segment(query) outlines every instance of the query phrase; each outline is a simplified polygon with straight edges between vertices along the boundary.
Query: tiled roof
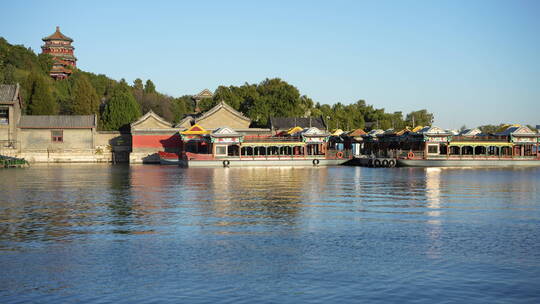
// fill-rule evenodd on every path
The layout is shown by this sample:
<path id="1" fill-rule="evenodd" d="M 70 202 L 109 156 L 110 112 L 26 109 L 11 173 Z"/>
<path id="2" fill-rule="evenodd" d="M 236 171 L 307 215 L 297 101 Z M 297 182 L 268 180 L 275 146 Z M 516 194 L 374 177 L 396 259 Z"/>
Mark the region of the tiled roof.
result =
<path id="1" fill-rule="evenodd" d="M 132 128 L 135 127 L 151 117 L 169 128 L 172 128 L 172 124 L 160 116 L 156 114 L 151 110 L 150 110 L 136 121 L 130 124 L 131 129 Z"/>
<path id="2" fill-rule="evenodd" d="M 12 104 L 16 102 L 17 100 L 19 88 L 18 85 L 6 85 L 2 84 L 4 85 L 0 85 L 0 104 Z"/>
<path id="3" fill-rule="evenodd" d="M 58 128 L 65 129 L 79 129 L 96 128 L 96 122 L 95 115 L 22 115 L 20 119 L 19 126 L 21 128 L 30 128 L 41 129 L 39 128 L 50 129 Z"/>
<path id="4" fill-rule="evenodd" d="M 198 117 L 196 117 L 195 122 L 198 123 L 199 121 L 204 119 L 212 115 L 219 110 L 223 108 L 227 110 L 238 118 L 247 121 L 251 122 L 251 119 L 250 119 L 234 109 L 223 101 L 219 103 L 211 109 L 206 112 L 202 113 L 203 114 Z"/>
<path id="5" fill-rule="evenodd" d="M 58 27 L 57 25 L 56 30 L 53 34 L 42 39 L 43 41 L 52 40 L 63 40 L 73 42 L 73 38 L 72 40 L 71 38 L 66 36 L 60 32 L 59 25 Z"/>
<path id="6" fill-rule="evenodd" d="M 326 125 L 321 117 L 302 118 L 286 117 L 271 117 L 270 120 L 271 128 L 275 130 L 287 130 L 297 126 L 304 128 L 315 127 L 323 130 L 327 129 Z"/>
<path id="7" fill-rule="evenodd" d="M 197 95 L 193 96 L 193 97 L 197 99 L 198 97 L 199 99 L 206 98 L 211 98 L 213 97 L 213 93 L 208 90 L 209 89 L 204 89 L 204 90 L 198 93 Z"/>
<path id="8" fill-rule="evenodd" d="M 363 130 L 361 129 L 357 129 L 353 131 L 351 131 L 348 135 L 348 136 L 353 137 L 359 137 L 363 135 L 364 135 L 368 134 Z"/>

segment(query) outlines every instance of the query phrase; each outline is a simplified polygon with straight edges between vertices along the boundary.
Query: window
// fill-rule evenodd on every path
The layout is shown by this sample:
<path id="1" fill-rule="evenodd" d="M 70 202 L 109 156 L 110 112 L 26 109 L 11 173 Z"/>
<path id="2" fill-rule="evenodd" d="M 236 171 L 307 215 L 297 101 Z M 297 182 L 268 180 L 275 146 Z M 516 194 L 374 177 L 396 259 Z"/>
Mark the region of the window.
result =
<path id="1" fill-rule="evenodd" d="M 227 155 L 227 146 L 223 145 L 217 145 L 216 148 L 216 155 Z"/>
<path id="2" fill-rule="evenodd" d="M 51 130 L 51 134 L 52 142 L 63 142 L 63 130 Z"/>
<path id="3" fill-rule="evenodd" d="M 440 146 L 436 145 L 428 145 L 428 154 L 437 154 L 439 153 L 438 148 Z"/>
<path id="4" fill-rule="evenodd" d="M 9 124 L 9 109 L 7 108 L 0 108 L 0 124 Z"/>

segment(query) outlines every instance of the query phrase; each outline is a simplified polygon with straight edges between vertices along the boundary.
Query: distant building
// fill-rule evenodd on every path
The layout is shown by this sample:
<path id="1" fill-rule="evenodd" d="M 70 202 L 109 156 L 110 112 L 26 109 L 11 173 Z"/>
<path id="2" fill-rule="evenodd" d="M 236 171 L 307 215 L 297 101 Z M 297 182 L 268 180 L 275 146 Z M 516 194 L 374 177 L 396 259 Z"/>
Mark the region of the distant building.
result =
<path id="1" fill-rule="evenodd" d="M 12 149 L 16 149 L 17 133 L 17 123 L 20 116 L 21 115 L 22 101 L 20 94 L 20 88 L 18 84 L 14 85 L 8 85 L 2 84 L 0 87 L 0 151 L 7 148 Z"/>
<path id="2" fill-rule="evenodd" d="M 200 105 L 199 105 L 201 100 L 206 99 L 212 98 L 213 96 L 212 91 L 211 93 L 208 89 L 204 89 L 204 90 L 197 94 L 192 96 L 195 106 L 194 111 L 195 109 L 195 113 L 199 113 L 201 112 Z"/>
<path id="3" fill-rule="evenodd" d="M 54 151 L 77 150 L 88 150 L 93 153 L 95 145 L 95 133 L 97 125 L 97 120 L 96 115 L 21 115 L 18 126 L 20 135 L 19 133 L 20 150 L 28 152 L 38 150 Z"/>
<path id="4" fill-rule="evenodd" d="M 55 79 L 64 79 L 70 76 L 72 72 L 72 68 L 75 68 L 77 59 L 74 55 L 74 48 L 71 44 L 74 40 L 61 33 L 59 28 L 57 25 L 56 30 L 53 34 L 42 39 L 45 43 L 42 47 L 42 53 L 51 55 L 53 58 L 53 65 L 50 72 L 50 76 Z"/>
<path id="5" fill-rule="evenodd" d="M 223 131 L 225 126 L 239 136 L 270 136 L 270 129 L 256 128 L 250 128 L 251 120 L 224 102 L 222 101 L 211 109 L 205 112 L 189 115 L 185 117 L 178 124 L 174 125 L 151 111 L 147 113 L 131 124 L 132 148 L 130 156 L 130 163 L 154 163 L 159 162 L 158 151 L 177 153 L 183 149 L 183 144 L 181 136 L 182 132 L 189 130 L 193 131 L 194 127 L 212 132 L 218 132 Z"/>

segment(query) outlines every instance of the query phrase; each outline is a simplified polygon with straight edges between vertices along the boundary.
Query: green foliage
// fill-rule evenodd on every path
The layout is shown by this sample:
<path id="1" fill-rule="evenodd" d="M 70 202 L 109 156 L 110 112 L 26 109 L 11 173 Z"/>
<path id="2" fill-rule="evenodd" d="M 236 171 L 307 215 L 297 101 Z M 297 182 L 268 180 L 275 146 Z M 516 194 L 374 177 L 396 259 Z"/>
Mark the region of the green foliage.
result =
<path id="1" fill-rule="evenodd" d="M 434 119 L 434 115 L 423 109 L 418 111 L 414 111 L 406 115 L 406 121 L 407 125 L 412 127 L 419 126 L 428 126 L 432 124 Z"/>
<path id="2" fill-rule="evenodd" d="M 142 115 L 138 104 L 133 96 L 129 87 L 126 84 L 122 83 L 114 88 L 110 99 L 104 109 L 102 116 L 102 128 L 106 130 L 117 130 L 125 126 L 139 118 Z"/>
<path id="3" fill-rule="evenodd" d="M 27 110 L 27 114 L 34 115 L 54 115 L 58 113 L 58 107 L 56 102 L 53 98 L 50 88 L 45 79 L 41 76 L 35 73 L 31 73 L 27 82 L 30 86 L 28 102 Z"/>
<path id="4" fill-rule="evenodd" d="M 144 88 L 142 80 L 140 78 L 136 78 L 138 79 L 135 79 L 133 84 L 133 88 L 137 90 L 143 90 Z"/>
<path id="5" fill-rule="evenodd" d="M 194 111 L 193 104 L 193 102 L 190 95 L 184 95 L 184 96 L 174 99 L 173 104 L 173 112 L 174 116 L 172 121 L 175 123 L 179 122 L 184 116 Z"/>
<path id="6" fill-rule="evenodd" d="M 144 92 L 147 94 L 156 93 L 156 88 L 153 82 L 149 79 L 148 79 L 145 84 L 144 88 Z"/>
<path id="7" fill-rule="evenodd" d="M 502 131 L 507 124 L 503 123 L 502 123 L 498 125 L 491 125 L 491 124 L 479 126 L 478 129 L 480 129 L 481 132 L 487 134 L 494 134 L 499 132 Z"/>
<path id="8" fill-rule="evenodd" d="M 186 115 L 194 111 L 193 101 L 189 95 L 175 98 L 157 92 L 154 83 L 150 80 L 136 79 L 130 87 L 123 78 L 118 82 L 104 75 L 75 70 L 69 79 L 54 81 L 47 75 L 53 62 L 51 56 L 43 54 L 37 55 L 30 49 L 21 46 L 11 45 L 4 39 L 0 37 L 0 82 L 10 84 L 21 83 L 21 95 L 28 105 L 27 113 L 33 113 L 90 114 L 99 112 L 98 108 L 101 101 L 105 102 L 101 117 L 103 128 L 114 130 L 138 118 L 141 114 L 151 110 L 171 122 L 178 122 Z M 433 121 L 433 115 L 425 110 L 410 112 L 404 120 L 402 112 L 386 113 L 384 109 L 377 109 L 362 100 L 349 104 L 339 102 L 333 105 L 316 103 L 308 97 L 301 94 L 296 87 L 278 78 L 264 80 L 257 84 L 246 83 L 240 86 L 219 86 L 215 91 L 213 97 L 201 100 L 199 106 L 203 112 L 223 101 L 253 120 L 254 126 L 267 127 L 269 117 L 324 117 L 330 129 L 339 128 L 347 130 L 362 128 L 367 130 L 377 128 L 383 129 L 392 128 L 399 130 L 407 126 L 417 125 L 430 125 Z"/>
<path id="9" fill-rule="evenodd" d="M 175 122 L 181 119 L 178 116 L 185 113 L 180 106 L 176 103 L 174 98 L 157 92 L 155 91 L 155 87 L 151 80 L 147 80 L 145 85 L 143 88 L 142 79 L 136 78 L 131 88 L 132 94 L 142 110 L 142 114 L 151 110 L 168 121 Z"/>
<path id="10" fill-rule="evenodd" d="M 297 88 L 278 78 L 266 79 L 258 84 L 250 84 L 246 83 L 240 87 L 232 86 L 227 87 L 223 86 L 219 86 L 216 90 L 212 99 L 202 99 L 199 105 L 202 111 L 206 111 L 222 100 L 237 110 L 242 112 L 253 120 L 257 126 L 267 126 L 269 117 L 274 116 L 291 116 L 304 117 L 310 115 L 310 111 L 313 106 L 313 101 L 305 96 L 301 96 Z"/>
<path id="11" fill-rule="evenodd" d="M 71 76 L 74 81 L 72 96 L 72 105 L 71 110 L 73 114 L 79 115 L 83 115 L 98 114 L 99 106 L 99 98 L 94 88 L 90 82 L 88 77 L 84 74 Z"/>

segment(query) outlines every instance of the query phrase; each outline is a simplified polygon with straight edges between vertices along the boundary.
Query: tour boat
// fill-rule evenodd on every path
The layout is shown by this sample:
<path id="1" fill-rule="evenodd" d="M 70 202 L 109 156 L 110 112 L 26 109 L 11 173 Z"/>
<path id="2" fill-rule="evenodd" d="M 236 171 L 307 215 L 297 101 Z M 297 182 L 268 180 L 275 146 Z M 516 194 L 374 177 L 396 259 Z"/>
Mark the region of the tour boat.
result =
<path id="1" fill-rule="evenodd" d="M 399 166 L 425 167 L 495 167 L 518 166 L 540 166 L 540 135 L 533 132 L 526 126 L 508 126 L 504 131 L 490 135 L 477 134 L 473 135 L 454 135 L 436 127 L 428 127 L 414 135 L 408 137 L 408 142 L 402 143 L 401 148 L 410 148 L 398 156 L 397 162 Z"/>
<path id="2" fill-rule="evenodd" d="M 182 140 L 178 161 L 181 166 L 190 167 L 235 167 L 258 166 L 317 166 L 340 165 L 346 162 L 350 159 L 348 151 L 341 151 L 329 149 L 328 142 L 330 135 L 314 127 L 302 129 L 298 128 L 285 135 L 281 134 L 272 136 L 245 135 L 227 127 L 221 127 L 209 132 L 197 124 L 187 130 L 180 133 Z M 170 163 L 172 156 L 167 159 L 166 163 Z"/>

